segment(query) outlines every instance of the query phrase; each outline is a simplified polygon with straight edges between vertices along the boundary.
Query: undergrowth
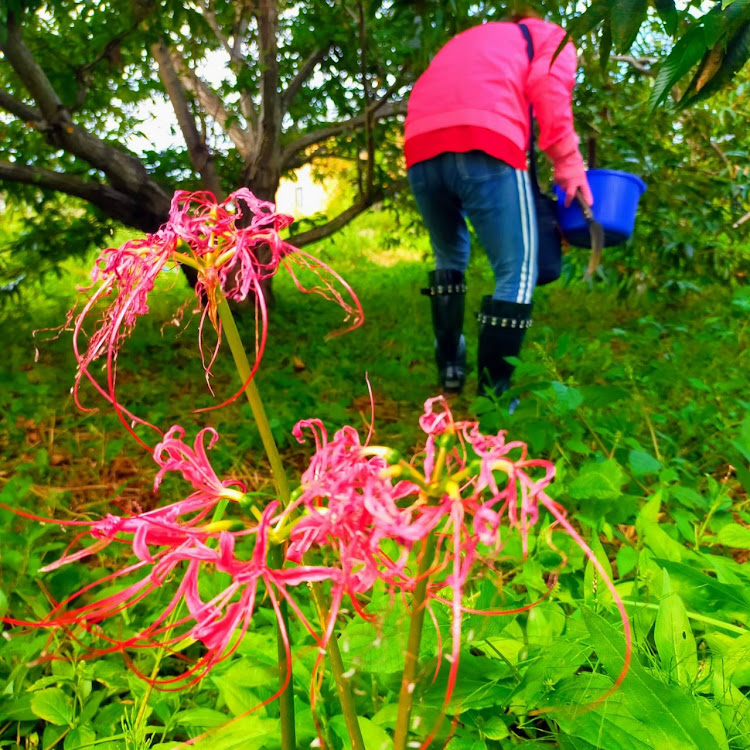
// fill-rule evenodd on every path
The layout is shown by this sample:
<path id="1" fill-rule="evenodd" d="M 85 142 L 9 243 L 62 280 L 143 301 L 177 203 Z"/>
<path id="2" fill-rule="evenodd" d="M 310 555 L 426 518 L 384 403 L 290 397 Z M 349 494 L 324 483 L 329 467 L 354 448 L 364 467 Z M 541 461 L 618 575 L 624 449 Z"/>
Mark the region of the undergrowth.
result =
<path id="1" fill-rule="evenodd" d="M 750 748 L 750 594 L 750 505 L 750 400 L 747 395 L 749 290 L 685 284 L 648 299 L 574 281 L 537 290 L 532 326 L 516 371 L 514 390 L 495 401 L 475 396 L 476 371 L 452 406 L 456 416 L 479 416 L 483 431 L 507 430 L 510 437 L 528 442 L 531 454 L 555 460 L 558 476 L 551 490 L 616 577 L 634 624 L 637 656 L 628 678 L 614 697 L 584 713 L 571 708 L 594 702 L 620 670 L 622 645 L 606 595 L 583 557 L 536 539 L 513 588 L 501 594 L 504 603 L 532 601 L 546 592 L 546 579 L 568 553 L 567 565 L 548 600 L 526 614 L 494 618 L 467 617 L 459 683 L 448 710 L 453 718 L 451 750 L 526 747 L 612 750 Z M 320 417 L 330 428 L 351 423 L 365 433 L 373 424 L 373 441 L 412 452 L 419 438 L 418 417 L 425 399 L 436 394 L 429 303 L 419 292 L 431 264 L 426 243 L 375 212 L 314 249 L 351 283 L 364 305 L 366 325 L 345 337 L 325 338 L 341 324 L 336 307 L 296 292 L 286 278 L 276 280 L 268 346 L 257 380 L 281 449 L 290 466 L 303 469 L 311 449 L 292 440 L 291 428 L 299 418 Z M 0 747 L 167 748 L 220 726 L 209 747 L 275 748 L 278 731 L 274 704 L 246 717 L 242 713 L 271 694 L 275 664 L 272 617 L 263 609 L 236 654 L 198 687 L 186 693 L 152 693 L 114 655 L 88 662 L 74 634 L 6 633 L 0 652 Z M 69 394 L 75 372 L 69 333 L 54 334 L 89 271 L 70 262 L 61 276 L 23 290 L 0 310 L 3 347 L 0 501 L 43 515 L 79 516 L 150 507 L 159 500 L 152 491 L 153 467 L 107 411 L 80 413 Z M 223 450 L 215 455 L 216 470 L 266 494 L 272 486 L 250 415 L 239 401 L 222 411 L 192 413 L 211 402 L 198 359 L 196 320 L 184 331 L 169 320 L 190 294 L 180 274 L 174 274 L 153 294 L 152 309 L 119 355 L 120 394 L 139 414 L 161 425 L 180 423 L 191 433 L 208 422 L 219 430 Z M 22 521 L 0 510 L 0 613 L 39 618 L 49 605 L 108 570 L 108 559 L 39 573 L 70 541 L 58 527 Z M 356 671 L 353 682 L 368 750 L 387 750 L 403 657 L 402 610 L 380 591 L 369 606 L 384 613 L 380 626 L 345 620 L 340 638 L 345 657 Z M 301 748 L 314 740 L 308 695 L 315 648 L 297 632 L 295 675 Z M 476 252 L 468 273 L 467 334 L 470 362 L 477 352 L 473 314 L 492 285 L 484 259 Z M 417 695 L 414 732 L 433 723 L 446 677 L 444 665 Z M 317 708 L 331 747 L 345 747 L 343 719 L 324 703 Z M 229 363 L 219 359 L 210 384 L 220 399 L 237 387 Z M 425 674 L 435 670 L 439 642 L 430 623 L 423 650 Z M 480 579 L 472 596 L 479 609 L 497 601 L 498 592 Z M 251 341 L 255 323 L 245 311 L 239 323 Z M 84 389 L 87 404 L 97 406 L 97 394 Z M 509 416 L 508 403 L 517 395 L 521 405 Z M 518 540 L 507 540 L 509 559 Z M 123 630 L 136 626 L 123 616 Z"/>

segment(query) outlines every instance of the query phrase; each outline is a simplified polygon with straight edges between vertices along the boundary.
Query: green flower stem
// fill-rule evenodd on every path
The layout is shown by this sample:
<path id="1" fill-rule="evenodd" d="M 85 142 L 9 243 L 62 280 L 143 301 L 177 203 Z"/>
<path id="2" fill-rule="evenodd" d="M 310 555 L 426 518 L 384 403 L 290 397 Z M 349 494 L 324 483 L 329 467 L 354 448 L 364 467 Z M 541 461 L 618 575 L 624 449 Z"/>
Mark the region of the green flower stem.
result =
<path id="1" fill-rule="evenodd" d="M 418 580 L 412 601 L 412 609 L 406 654 L 398 705 L 398 713 L 394 736 L 394 750 L 405 750 L 407 745 L 415 685 L 425 612 L 425 605 L 428 582 L 428 574 L 434 558 L 435 548 L 434 536 L 430 535 L 424 540 L 421 550 L 421 557 L 418 570 Z"/>
<path id="2" fill-rule="evenodd" d="M 269 462 L 280 500 L 285 507 L 289 504 L 291 494 L 285 471 L 255 381 L 251 380 L 245 391 L 249 403 Z M 222 325 L 223 332 L 232 353 L 239 376 L 243 384 L 249 377 L 252 369 L 226 298 L 220 293 L 217 309 Z M 279 697 L 282 750 L 296 750 L 296 735 L 293 696 L 293 678 L 290 678 L 289 683 Z M 286 680 L 287 672 L 292 670 L 292 664 L 287 662 L 286 648 L 279 627 L 277 634 L 278 666 L 280 686 Z M 269 563 L 279 569 L 283 563 L 283 549 L 279 546 L 273 546 L 269 555 Z M 288 636 L 290 632 L 287 602 L 283 600 L 279 603 L 282 622 Z"/>
<path id="3" fill-rule="evenodd" d="M 251 380 L 245 392 L 258 428 L 271 468 L 281 502 L 286 507 L 289 503 L 291 494 L 285 471 L 255 382 Z M 353 750 L 365 750 L 357 718 L 356 709 L 348 681 L 344 674 L 343 662 L 337 640 L 333 637 L 326 648 L 338 690 L 340 703 L 352 744 Z M 223 331 L 231 351 L 242 382 L 246 382 L 251 372 L 251 367 L 232 314 L 226 299 L 221 295 L 217 308 Z M 288 689 L 279 697 L 282 726 L 282 750 L 291 750 L 295 747 L 293 697 L 291 681 Z M 313 588 L 313 593 L 322 623 L 327 621 L 327 610 L 322 589 L 317 583 Z M 280 681 L 286 677 L 286 654 L 280 634 L 278 638 L 279 668 Z M 280 567 L 283 559 L 281 546 L 273 546 L 269 561 L 276 567 Z M 287 604 L 284 600 L 280 604 L 284 624 L 289 634 Z M 291 744 L 284 744 L 285 716 L 291 732 Z"/>
<path id="4" fill-rule="evenodd" d="M 335 632 L 334 632 L 326 647 L 327 654 L 336 685 L 343 716 L 352 746 L 352 750 L 366 750 L 358 721 L 356 709 L 349 682 L 346 676 L 343 662 Z M 328 622 L 329 613 L 325 594 L 320 583 L 313 583 L 311 587 L 315 604 L 319 614 L 319 618 L 324 628 Z"/>
<path id="5" fill-rule="evenodd" d="M 258 428 L 264 449 L 268 458 L 281 502 L 285 506 L 289 504 L 291 494 L 287 477 L 255 381 L 251 380 L 245 391 L 246 396 Z M 226 299 L 222 294 L 219 299 L 217 309 L 222 325 L 223 332 L 232 353 L 238 373 L 242 382 L 246 382 L 252 370 L 243 344 L 233 316 Z"/>
<path id="6" fill-rule="evenodd" d="M 743 635 L 749 632 L 748 628 L 744 628 L 727 623 L 720 620 L 695 613 L 686 610 L 687 617 L 693 620 L 738 634 Z M 635 600 L 621 599 L 624 604 L 630 606 L 635 606 L 649 609 L 658 610 L 660 605 L 653 603 L 634 601 Z"/>

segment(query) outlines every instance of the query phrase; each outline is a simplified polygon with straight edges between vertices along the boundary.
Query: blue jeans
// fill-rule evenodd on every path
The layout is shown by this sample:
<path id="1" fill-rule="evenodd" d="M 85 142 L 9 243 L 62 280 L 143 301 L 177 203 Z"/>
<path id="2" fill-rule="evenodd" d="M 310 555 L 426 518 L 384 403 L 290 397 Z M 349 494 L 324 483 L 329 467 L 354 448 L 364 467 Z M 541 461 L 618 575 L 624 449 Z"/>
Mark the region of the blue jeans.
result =
<path id="1" fill-rule="evenodd" d="M 470 244 L 466 218 L 470 221 L 487 255 L 495 277 L 494 299 L 523 304 L 530 303 L 537 276 L 537 260 L 538 245 L 535 209 L 532 190 L 527 172 L 518 170 L 480 150 L 464 153 L 444 153 L 412 166 L 408 173 L 411 188 L 429 234 L 438 270 L 451 269 L 465 272 L 469 262 Z"/>

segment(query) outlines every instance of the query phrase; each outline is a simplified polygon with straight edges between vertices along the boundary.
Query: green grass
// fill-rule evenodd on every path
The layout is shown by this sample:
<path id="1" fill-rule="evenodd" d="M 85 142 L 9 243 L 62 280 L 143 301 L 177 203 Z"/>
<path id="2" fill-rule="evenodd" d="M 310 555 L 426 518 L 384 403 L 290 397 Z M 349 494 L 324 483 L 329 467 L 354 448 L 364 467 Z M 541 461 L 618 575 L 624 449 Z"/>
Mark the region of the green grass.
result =
<path id="1" fill-rule="evenodd" d="M 750 748 L 750 707 L 746 658 L 750 576 L 744 566 L 750 547 L 750 401 L 747 394 L 749 293 L 717 286 L 667 292 L 660 298 L 620 297 L 614 290 L 574 281 L 537 290 L 534 315 L 512 392 L 496 403 L 474 395 L 475 371 L 464 395 L 451 401 L 456 416 L 478 418 L 485 431 L 507 430 L 509 438 L 528 442 L 531 455 L 555 460 L 558 475 L 551 492 L 614 568 L 622 595 L 631 601 L 638 653 L 632 676 L 610 701 L 577 718 L 558 710 L 569 702 L 589 702 L 612 682 L 620 636 L 582 558 L 572 554 L 551 600 L 527 616 L 503 619 L 467 644 L 457 698 L 450 708 L 458 723 L 451 748 L 559 747 L 574 750 L 685 747 L 698 736 L 697 748 Z M 257 380 L 280 448 L 293 473 L 304 467 L 313 447 L 296 443 L 290 431 L 298 419 L 320 417 L 331 431 L 350 423 L 366 434 L 372 419 L 366 378 L 370 378 L 375 406 L 373 443 L 388 444 L 408 455 L 422 443 L 417 421 L 425 400 L 436 394 L 429 301 L 418 293 L 430 267 L 429 250 L 417 226 L 398 224 L 389 213 L 372 213 L 311 250 L 350 282 L 364 305 L 365 325 L 344 337 L 325 338 L 341 325 L 341 312 L 334 304 L 298 293 L 283 272 L 277 277 L 267 350 Z M 38 332 L 60 326 L 89 270 L 69 262 L 59 278 L 49 277 L 0 308 L 4 362 L 0 393 L 0 500 L 45 515 L 97 514 L 149 507 L 160 500 L 151 492 L 154 466 L 89 387 L 83 390 L 85 403 L 102 410 L 81 414 L 69 396 L 75 373 L 69 333 Z M 53 642 L 67 661 L 40 662 L 47 636 L 17 634 L 0 648 L 0 745 L 81 747 L 92 741 L 81 718 L 91 714 L 98 747 L 133 748 L 195 736 L 217 721 L 214 709 L 230 717 L 270 694 L 255 672 L 274 661 L 263 611 L 238 656 L 189 694 L 145 694 L 142 683 L 123 672 L 119 656 L 84 662 L 81 649 L 60 633 Z M 119 357 L 119 384 L 122 400 L 140 415 L 165 427 L 179 422 L 190 435 L 209 423 L 222 435 L 212 457 L 218 473 L 269 491 L 270 477 L 247 406 L 240 401 L 220 411 L 193 412 L 212 403 L 197 356 L 197 319 L 184 330 L 168 323 L 191 295 L 179 274 L 161 279 L 150 309 Z M 18 617 L 42 616 L 47 596 L 58 600 L 111 565 L 110 558 L 41 575 L 37 568 L 59 556 L 69 539 L 55 526 L 24 522 L 0 510 L 0 607 Z M 388 732 L 400 649 L 397 635 L 375 658 L 355 619 L 341 623 L 357 673 L 358 701 L 373 742 Z M 536 597 L 560 558 L 538 535 L 508 595 L 522 602 Z M 474 314 L 493 286 L 485 260 L 476 252 L 469 270 L 466 331 L 471 362 L 477 353 Z M 211 745 L 231 747 L 231 736 L 271 737 L 251 746 L 274 748 L 274 705 L 236 724 Z M 686 682 L 664 632 L 691 633 L 699 667 Z M 220 400 L 238 387 L 227 351 L 213 369 L 212 385 Z M 296 695 L 302 716 L 309 716 L 304 670 L 312 666 L 315 649 L 302 645 Z M 444 670 L 419 695 L 426 723 L 445 679 Z M 322 711 L 328 734 L 339 748 L 340 720 L 331 701 Z M 43 706 L 48 699 L 71 719 L 51 722 Z M 254 322 L 242 313 L 239 326 L 251 340 Z M 134 720 L 143 700 L 148 704 L 147 726 Z M 434 639 L 424 646 L 428 669 L 437 652 Z M 509 417 L 506 403 L 518 394 L 522 405 Z M 167 481 L 161 499 L 181 488 Z"/>

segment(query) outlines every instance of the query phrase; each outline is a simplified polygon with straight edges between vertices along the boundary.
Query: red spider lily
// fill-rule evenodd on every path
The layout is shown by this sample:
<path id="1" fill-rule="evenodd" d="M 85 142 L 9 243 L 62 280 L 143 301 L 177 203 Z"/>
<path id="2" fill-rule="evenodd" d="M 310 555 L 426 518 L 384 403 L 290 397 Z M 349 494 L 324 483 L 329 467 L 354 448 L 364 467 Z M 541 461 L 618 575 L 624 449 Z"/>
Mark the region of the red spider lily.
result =
<path id="1" fill-rule="evenodd" d="M 451 698 L 458 670 L 462 614 L 473 611 L 462 604 L 466 580 L 491 566 L 503 546 L 502 528 L 518 530 L 526 556 L 528 533 L 538 524 L 541 505 L 582 550 L 610 590 L 622 616 L 627 644 L 625 663 L 613 689 L 620 685 L 629 665 L 631 642 L 628 618 L 616 589 L 594 554 L 567 519 L 564 509 L 544 492 L 554 476 L 554 466 L 548 461 L 528 458 L 526 444 L 506 441 L 504 434 L 482 435 L 476 422 L 455 420 L 443 397 L 427 400 L 420 424 L 427 436 L 425 450 L 409 462 L 388 463 L 394 452 L 361 445 L 357 432 L 349 426 L 340 430 L 330 442 L 320 420 L 301 421 L 294 430 L 299 440 L 305 427 L 315 436 L 316 451 L 304 476 L 298 500 L 308 514 L 291 529 L 289 557 L 297 560 L 312 547 L 334 550 L 341 563 L 345 586 L 356 605 L 356 594 L 364 593 L 377 579 L 403 591 L 413 591 L 418 580 L 407 565 L 414 544 L 433 534 L 436 541 L 435 562 L 429 574 L 428 601 L 444 602 L 452 611 L 450 670 L 445 706 Z M 394 541 L 402 551 L 397 560 L 390 559 L 381 549 L 385 538 Z M 510 614 L 531 608 L 536 602 L 517 609 L 483 614 Z M 436 729 L 422 746 L 429 746 Z M 448 589 L 448 599 L 440 595 Z"/>
<path id="2" fill-rule="evenodd" d="M 325 264 L 281 239 L 280 232 L 292 223 L 292 217 L 277 213 L 273 203 L 259 200 L 244 187 L 219 203 L 212 193 L 177 191 L 173 197 L 168 221 L 155 233 L 103 251 L 94 268 L 91 285 L 81 291 L 92 293 L 81 309 L 70 311 L 68 319 L 74 331 L 74 351 L 79 366 L 73 392 L 77 405 L 83 409 L 79 395 L 81 382 L 85 378 L 112 404 L 124 425 L 134 435 L 131 422 L 148 424 L 120 404 L 116 395 L 116 363 L 120 347 L 132 332 L 138 318 L 148 312 L 148 298 L 160 273 L 166 268 L 182 262 L 198 270 L 197 299 L 206 301 L 201 315 L 199 342 L 207 381 L 221 341 L 221 324 L 217 316 L 217 304 L 222 294 L 229 300 L 240 301 L 253 297 L 256 311 L 255 358 L 248 380 L 239 391 L 218 406 L 224 406 L 237 398 L 255 374 L 265 347 L 267 331 L 267 313 L 262 284 L 284 266 L 301 292 L 318 294 L 341 305 L 349 325 L 341 333 L 357 328 L 363 321 L 361 306 L 356 296 L 343 279 Z M 204 354 L 203 333 L 206 317 L 217 331 L 217 341 L 210 357 Z M 94 315 L 97 303 L 107 299 L 108 306 L 83 344 L 84 326 Z M 103 357 L 105 361 L 106 378 L 102 383 L 92 372 L 92 364 Z M 309 287 L 299 278 L 298 269 L 310 272 L 318 281 Z M 175 322 L 179 322 L 181 311 L 176 314 Z"/>

